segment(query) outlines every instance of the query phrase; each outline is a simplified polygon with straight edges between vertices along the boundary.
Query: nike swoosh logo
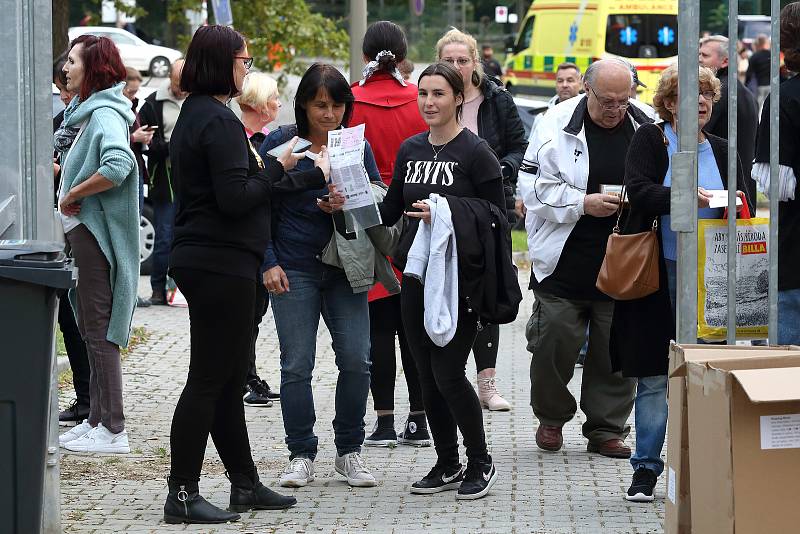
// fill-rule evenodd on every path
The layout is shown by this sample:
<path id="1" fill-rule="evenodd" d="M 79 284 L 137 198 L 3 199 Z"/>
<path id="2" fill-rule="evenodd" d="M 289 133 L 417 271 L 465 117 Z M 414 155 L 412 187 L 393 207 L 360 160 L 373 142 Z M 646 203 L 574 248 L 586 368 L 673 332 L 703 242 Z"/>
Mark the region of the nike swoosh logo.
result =
<path id="1" fill-rule="evenodd" d="M 448 477 L 443 473 L 441 477 L 442 481 L 442 482 L 446 484 L 451 482 L 457 478 L 460 474 L 461 472 L 460 470 L 453 474 L 452 476 Z"/>
<path id="2" fill-rule="evenodd" d="M 490 469 L 491 470 L 487 473 L 482 473 L 482 475 L 485 481 L 487 482 L 490 480 L 491 476 L 490 477 L 492 470 Z"/>

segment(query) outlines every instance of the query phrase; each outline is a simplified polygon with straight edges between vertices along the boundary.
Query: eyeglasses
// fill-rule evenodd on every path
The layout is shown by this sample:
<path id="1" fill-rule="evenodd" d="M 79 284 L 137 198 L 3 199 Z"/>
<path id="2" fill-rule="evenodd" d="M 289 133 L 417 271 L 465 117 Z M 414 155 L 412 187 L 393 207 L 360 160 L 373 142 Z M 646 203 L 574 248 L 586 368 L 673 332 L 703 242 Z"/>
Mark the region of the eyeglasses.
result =
<path id="1" fill-rule="evenodd" d="M 608 111 L 626 110 L 630 106 L 630 102 L 626 99 L 624 102 L 620 101 L 615 101 L 603 98 L 600 98 L 591 86 L 588 86 L 590 90 L 597 100 L 603 110 Z"/>
<path id="2" fill-rule="evenodd" d="M 446 57 L 441 60 L 448 63 L 452 65 L 456 64 L 460 67 L 464 67 L 470 64 L 473 60 L 469 58 L 464 57 L 456 58 L 452 58 Z"/>
<path id="3" fill-rule="evenodd" d="M 235 59 L 239 59 L 243 60 L 244 67 L 248 70 L 250 70 L 253 65 L 254 59 L 253 57 L 238 56 L 234 56 Z"/>
<path id="4" fill-rule="evenodd" d="M 713 100 L 716 95 L 715 96 L 715 91 L 711 90 L 706 90 L 704 91 L 700 91 L 698 95 L 708 101 L 713 101 Z"/>

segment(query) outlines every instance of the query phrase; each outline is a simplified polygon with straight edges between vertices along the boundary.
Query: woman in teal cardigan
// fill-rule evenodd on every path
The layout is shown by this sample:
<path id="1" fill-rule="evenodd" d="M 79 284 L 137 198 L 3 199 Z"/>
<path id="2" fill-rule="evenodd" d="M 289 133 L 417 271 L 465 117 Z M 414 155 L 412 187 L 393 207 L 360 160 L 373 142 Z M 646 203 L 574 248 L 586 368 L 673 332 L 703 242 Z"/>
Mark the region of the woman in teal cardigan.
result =
<path id="1" fill-rule="evenodd" d="M 88 419 L 60 437 L 60 443 L 68 450 L 86 452 L 125 453 L 130 452 L 123 411 L 120 346 L 127 346 L 136 298 L 139 260 L 138 169 L 129 144 L 129 127 L 134 119 L 128 99 L 122 95 L 126 72 L 116 47 L 108 38 L 85 35 L 72 41 L 64 70 L 67 77 L 67 89 L 77 94 L 65 111 L 63 124 L 54 136 L 55 147 L 60 154 L 62 180 L 59 195 L 59 208 L 66 238 L 78 269 L 78 286 L 71 298 L 74 302 L 79 329 L 87 347 L 90 365 L 90 411 Z"/>

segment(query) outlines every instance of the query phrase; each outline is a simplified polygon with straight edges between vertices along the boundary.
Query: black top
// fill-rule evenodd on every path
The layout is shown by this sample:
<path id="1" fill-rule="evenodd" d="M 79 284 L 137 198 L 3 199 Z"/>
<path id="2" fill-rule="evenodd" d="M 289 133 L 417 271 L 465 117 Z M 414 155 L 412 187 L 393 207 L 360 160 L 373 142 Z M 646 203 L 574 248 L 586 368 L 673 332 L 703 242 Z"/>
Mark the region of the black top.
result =
<path id="1" fill-rule="evenodd" d="M 486 142 L 465 128 L 446 145 L 433 147 L 428 140 L 428 132 L 421 133 L 404 140 L 398 152 L 392 181 L 384 200 L 378 205 L 384 225 L 393 226 L 406 211 L 418 211 L 410 205 L 419 200 L 427 199 L 431 193 L 485 199 L 504 211 L 504 201 L 502 179 L 499 162 Z M 405 227 L 395 256 L 403 263 L 413 240 L 419 220 L 412 218 L 410 224 Z M 434 147 L 438 156 L 434 159 Z"/>
<path id="2" fill-rule="evenodd" d="M 751 78 L 755 78 L 756 82 L 759 87 L 768 86 L 770 85 L 770 50 L 759 50 L 750 57 L 746 77 L 746 83 L 750 83 Z"/>
<path id="3" fill-rule="evenodd" d="M 499 62 L 494 58 L 492 58 L 487 60 L 482 58 L 481 62 L 483 67 L 484 72 L 487 74 L 498 78 L 502 76 L 502 68 Z"/>
<path id="4" fill-rule="evenodd" d="M 578 221 L 567 239 L 554 272 L 539 284 L 533 275 L 530 286 L 538 291 L 559 297 L 580 300 L 611 300 L 596 288 L 596 280 L 605 255 L 607 241 L 616 221 L 616 216 L 598 217 L 584 214 Z M 612 129 L 601 128 L 590 119 L 587 111 L 584 120 L 584 125 L 589 154 L 589 173 L 586 194 L 600 193 L 600 184 L 611 185 L 622 185 L 625 169 L 625 158 L 634 130 L 632 123 L 626 117 L 621 124 Z"/>
<path id="5" fill-rule="evenodd" d="M 292 178 L 285 174 L 281 165 L 275 160 L 262 161 L 250 146 L 242 124 L 230 109 L 212 96 L 190 95 L 185 102 L 170 140 L 170 158 L 173 172 L 179 179 L 178 201 L 179 209 L 176 217 L 170 267 L 191 268 L 256 279 L 270 235 L 270 199 L 273 189 L 282 191 L 325 186 L 322 171 L 316 169 Z"/>
<path id="6" fill-rule="evenodd" d="M 800 271 L 797 267 L 800 263 L 800 240 L 797 235 L 800 225 L 800 76 L 797 75 L 781 84 L 780 89 L 779 120 L 779 164 L 792 168 L 798 181 L 793 200 L 779 203 L 779 211 L 778 290 L 800 289 Z M 766 98 L 764 105 L 757 138 L 755 161 L 761 163 L 769 163 L 770 142 L 769 127 L 770 97 Z"/>

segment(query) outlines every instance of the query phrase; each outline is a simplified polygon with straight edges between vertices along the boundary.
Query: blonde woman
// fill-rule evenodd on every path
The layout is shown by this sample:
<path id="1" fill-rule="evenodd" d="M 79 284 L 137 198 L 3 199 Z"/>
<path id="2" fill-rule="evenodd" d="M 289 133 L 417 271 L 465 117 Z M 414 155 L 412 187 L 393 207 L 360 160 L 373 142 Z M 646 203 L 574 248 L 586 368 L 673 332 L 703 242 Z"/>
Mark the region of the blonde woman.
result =
<path id="1" fill-rule="evenodd" d="M 235 100 L 241 110 L 240 119 L 244 126 L 246 134 L 254 150 L 257 152 L 269 132 L 267 125 L 276 119 L 281 106 L 277 82 L 267 74 L 256 72 L 249 72 L 244 79 L 242 92 Z M 268 292 L 262 283 L 257 285 L 255 307 L 253 337 L 250 349 L 250 356 L 243 397 L 244 405 L 252 407 L 271 407 L 273 403 L 280 400 L 280 394 L 270 388 L 269 384 L 258 375 L 256 364 L 256 344 L 260 324 L 269 306 Z"/>
<path id="2" fill-rule="evenodd" d="M 451 29 L 436 43 L 437 58 L 454 66 L 462 76 L 464 87 L 464 100 L 461 124 L 475 134 L 487 141 L 499 160 L 503 178 L 506 207 L 510 223 L 515 222 L 514 199 L 518 171 L 527 147 L 527 141 L 523 125 L 512 97 L 505 89 L 499 80 L 485 74 L 478 53 L 477 41 L 471 36 L 456 29 Z M 495 381 L 499 336 L 499 326 L 489 324 L 478 333 L 473 348 L 478 374 L 479 397 L 482 406 L 493 411 L 510 411 L 510 405 L 497 391 Z"/>

